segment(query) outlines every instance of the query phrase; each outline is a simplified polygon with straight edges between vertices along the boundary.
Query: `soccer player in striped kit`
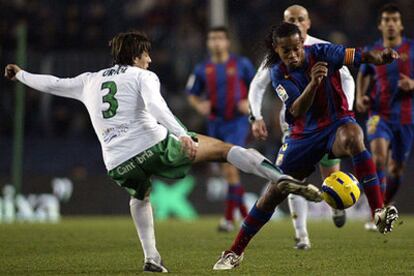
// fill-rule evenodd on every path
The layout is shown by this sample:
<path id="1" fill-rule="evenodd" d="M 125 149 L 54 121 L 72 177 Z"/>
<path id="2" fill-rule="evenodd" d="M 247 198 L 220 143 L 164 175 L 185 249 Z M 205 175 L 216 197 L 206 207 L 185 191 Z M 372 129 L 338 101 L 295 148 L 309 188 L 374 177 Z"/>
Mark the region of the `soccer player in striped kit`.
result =
<path id="1" fill-rule="evenodd" d="M 414 137 L 414 110 L 413 105 L 414 79 L 414 41 L 403 36 L 402 32 L 404 28 L 402 23 L 401 12 L 395 4 L 386 4 L 379 12 L 378 28 L 382 34 L 382 38 L 367 49 L 380 51 L 387 47 L 392 48 L 399 53 L 400 59 L 396 62 L 386 65 L 377 66 L 365 64 L 361 66 L 357 81 L 357 111 L 362 112 L 369 111 L 369 119 L 367 123 L 367 135 L 383 192 L 385 204 L 390 204 L 400 185 L 404 167 L 411 150 Z M 365 224 L 366 230 L 376 230 L 376 225 L 371 222 Z"/>
<path id="2" fill-rule="evenodd" d="M 340 76 L 339 69 L 344 65 L 353 65 L 358 66 L 363 63 L 387 64 L 395 61 L 399 57 L 398 53 L 389 48 L 379 51 L 368 51 L 331 44 L 318 44 L 308 47 L 304 47 L 304 40 L 298 27 L 290 23 L 284 23 L 273 27 L 266 40 L 267 54 L 265 66 L 271 68 L 272 85 L 285 106 L 285 116 L 291 131 L 284 144 L 280 149 L 276 164 L 284 173 L 290 174 L 298 179 L 303 179 L 307 177 L 313 172 L 315 164 L 327 153 L 332 157 L 351 157 L 355 168 L 355 173 L 366 194 L 374 217 L 380 233 L 392 231 L 394 222 L 398 219 L 398 210 L 393 206 L 384 207 L 375 166 L 369 153 L 365 147 L 363 133 L 353 117 L 353 112 L 349 110 L 349 104 L 340 84 Z M 244 251 L 250 241 L 270 219 L 275 209 L 286 197 L 277 193 L 274 187 L 270 186 L 254 205 L 245 219 L 237 236 L 228 250 L 223 251 L 219 259 L 213 267 L 214 270 L 228 270 L 237 267 L 243 259 Z"/>
<path id="3" fill-rule="evenodd" d="M 251 112 L 250 120 L 252 125 L 252 132 L 255 138 L 265 140 L 268 136 L 267 128 L 261 113 L 262 100 L 267 87 L 271 83 L 270 72 L 270 68 L 265 67 L 263 62 L 251 83 L 248 96 Z M 307 229 L 307 221 L 308 203 L 303 197 L 292 194 L 288 195 L 288 203 L 295 232 L 295 249 L 309 249 L 311 246 Z M 329 42 L 316 38 L 308 34 L 311 24 L 308 12 L 305 8 L 299 5 L 291 5 L 283 13 L 284 21 L 297 25 L 301 32 L 305 46 L 322 43 L 329 43 Z M 347 67 L 343 66 L 340 70 L 341 84 L 349 103 L 349 109 L 352 111 L 355 92 L 355 82 Z M 327 153 L 319 163 L 320 172 L 323 179 L 329 176 L 334 172 L 340 170 L 340 159 L 329 159 Z M 338 227 L 342 227 L 346 221 L 346 214 L 344 210 L 338 210 L 332 209 L 332 216 L 334 223 Z M 282 143 L 285 139 L 289 134 L 289 126 L 286 122 L 285 117 L 285 111 L 283 107 L 280 112 L 280 124 L 283 134 Z"/>
<path id="4" fill-rule="evenodd" d="M 250 83 L 253 78 L 255 73 L 255 69 L 249 59 L 230 53 L 230 45 L 229 32 L 226 27 L 219 26 L 210 28 L 207 34 L 207 46 L 209 53 L 209 57 L 204 61 L 196 66 L 193 73 L 189 78 L 186 90 L 187 90 L 190 104 L 202 115 L 207 117 L 207 129 L 208 135 L 236 145 L 244 146 L 249 132 L 249 125 L 247 117 L 248 111 L 247 91 Z M 234 230 L 234 213 L 238 208 L 243 218 L 247 215 L 247 210 L 243 199 L 244 193 L 244 189 L 240 182 L 240 178 L 238 170 L 232 165 L 226 163 L 222 165 L 222 172 L 228 184 L 228 190 L 224 218 L 220 222 L 218 230 L 228 232 Z"/>

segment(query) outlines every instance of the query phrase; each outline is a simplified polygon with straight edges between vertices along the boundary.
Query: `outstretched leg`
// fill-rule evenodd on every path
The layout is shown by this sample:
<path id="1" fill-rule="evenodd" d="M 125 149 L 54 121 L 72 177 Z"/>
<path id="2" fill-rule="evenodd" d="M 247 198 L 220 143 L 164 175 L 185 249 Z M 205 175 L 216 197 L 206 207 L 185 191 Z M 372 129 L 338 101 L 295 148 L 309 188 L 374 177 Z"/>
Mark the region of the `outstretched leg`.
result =
<path id="1" fill-rule="evenodd" d="M 195 163 L 208 161 L 229 162 L 237 168 L 247 173 L 250 173 L 267 179 L 277 184 L 281 178 L 286 177 L 272 163 L 257 151 L 253 149 L 248 149 L 223 142 L 217 139 L 202 135 L 198 135 L 199 143 L 195 160 L 194 161 Z"/>

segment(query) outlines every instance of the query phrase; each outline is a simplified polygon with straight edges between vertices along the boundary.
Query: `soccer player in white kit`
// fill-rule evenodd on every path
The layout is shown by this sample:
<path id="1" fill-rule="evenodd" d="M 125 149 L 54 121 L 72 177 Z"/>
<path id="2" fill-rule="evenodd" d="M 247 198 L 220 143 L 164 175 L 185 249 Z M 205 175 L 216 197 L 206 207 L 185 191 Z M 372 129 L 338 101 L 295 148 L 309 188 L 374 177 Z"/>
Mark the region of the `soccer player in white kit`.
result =
<path id="1" fill-rule="evenodd" d="M 188 132 L 175 118 L 160 93 L 160 82 L 156 74 L 147 69 L 151 60 L 149 54 L 151 43 L 144 34 L 136 32 L 119 33 L 111 41 L 111 48 L 114 66 L 91 73 L 84 73 L 73 78 L 59 78 L 49 75 L 33 74 L 23 70 L 18 65 L 8 64 L 5 69 L 5 77 L 11 80 L 17 80 L 36 90 L 55 95 L 79 100 L 86 106 L 94 129 L 101 145 L 104 162 L 110 176 L 131 195 L 130 210 L 144 253 L 144 271 L 157 272 L 168 272 L 162 262 L 161 257 L 156 247 L 152 210 L 149 198 L 151 187 L 151 176 L 156 175 L 174 179 L 184 177 L 193 163 L 207 161 L 229 162 L 240 170 L 265 178 L 274 183 L 281 195 L 291 192 L 303 195 L 310 200 L 318 201 L 322 200 L 319 190 L 311 184 L 307 185 L 288 176 L 284 175 L 257 151 L 228 144 L 213 138 Z"/>
<path id="2" fill-rule="evenodd" d="M 252 132 L 255 137 L 264 140 L 267 138 L 267 130 L 261 112 L 261 108 L 263 97 L 267 87 L 271 82 L 269 68 L 265 68 L 263 63 L 259 69 L 250 85 L 248 98 L 251 111 L 251 115 L 250 120 L 252 124 Z M 306 224 L 307 216 L 307 202 L 303 197 L 291 194 L 288 197 L 288 203 L 295 231 L 296 249 L 309 249 L 311 245 L 309 238 Z M 307 33 L 311 25 L 311 22 L 307 10 L 303 7 L 298 5 L 294 5 L 287 8 L 284 12 L 284 21 L 290 23 L 297 25 L 305 39 L 304 44 L 306 46 L 323 43 L 330 43 L 328 42 L 311 36 Z M 340 70 L 342 88 L 344 89 L 351 111 L 353 106 L 355 91 L 355 82 L 347 67 L 343 66 Z M 326 154 L 320 162 L 320 171 L 323 179 L 327 177 L 332 173 L 339 170 L 340 159 L 329 159 Z M 346 222 L 345 211 L 341 210 L 332 210 L 334 223 L 338 227 L 342 227 Z M 280 124 L 283 135 L 282 142 L 289 133 L 289 127 L 284 118 L 285 113 L 282 107 L 280 114 Z"/>

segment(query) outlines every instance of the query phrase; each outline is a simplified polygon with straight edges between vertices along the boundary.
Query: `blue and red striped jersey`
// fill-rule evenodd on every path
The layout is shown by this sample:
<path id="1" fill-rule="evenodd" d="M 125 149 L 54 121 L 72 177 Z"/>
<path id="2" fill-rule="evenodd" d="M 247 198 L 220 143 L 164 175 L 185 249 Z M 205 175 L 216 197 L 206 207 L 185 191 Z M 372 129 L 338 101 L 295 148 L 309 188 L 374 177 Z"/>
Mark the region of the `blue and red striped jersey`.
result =
<path id="1" fill-rule="evenodd" d="M 400 54 L 400 59 L 389 64 L 377 66 L 370 64 L 363 64 L 360 68 L 360 72 L 364 75 L 370 75 L 374 76 L 374 83 L 369 95 L 371 100 L 370 115 L 380 115 L 381 118 L 391 123 L 402 124 L 414 124 L 414 91 L 404 91 L 398 88 L 398 81 L 401 79 L 400 74 L 404 74 L 412 79 L 414 78 L 414 41 L 404 37 L 400 46 L 393 48 Z M 384 50 L 383 41 L 379 40 L 374 45 L 367 47 L 367 50 Z"/>
<path id="2" fill-rule="evenodd" d="M 240 100 L 246 99 L 247 95 L 248 87 L 256 72 L 255 68 L 249 59 L 245 57 L 239 57 L 231 54 L 229 60 L 224 63 L 214 63 L 209 59 L 197 65 L 193 73 L 189 78 L 186 89 L 189 94 L 204 97 L 210 101 L 211 105 L 211 111 L 209 119 L 213 119 L 220 118 L 226 120 L 230 120 L 242 116 L 237 107 Z"/>
<path id="3" fill-rule="evenodd" d="M 286 108 L 285 115 L 286 121 L 289 125 L 290 132 L 290 136 L 295 139 L 299 139 L 305 135 L 321 130 L 337 120 L 349 116 L 353 116 L 351 106 L 342 88 L 339 70 L 344 64 L 349 65 L 359 65 L 361 58 L 361 51 L 353 48 L 346 48 L 340 45 L 330 44 L 316 44 L 305 48 L 305 60 L 303 65 L 298 68 L 290 69 L 280 61 L 271 68 L 271 73 L 272 85 L 279 97 L 284 103 Z M 323 61 L 328 63 L 328 76 L 321 83 L 316 92 L 314 100 L 310 108 L 304 115 L 295 118 L 290 114 L 289 110 L 291 106 L 304 90 L 311 80 L 310 74 L 312 66 L 319 61 Z"/>

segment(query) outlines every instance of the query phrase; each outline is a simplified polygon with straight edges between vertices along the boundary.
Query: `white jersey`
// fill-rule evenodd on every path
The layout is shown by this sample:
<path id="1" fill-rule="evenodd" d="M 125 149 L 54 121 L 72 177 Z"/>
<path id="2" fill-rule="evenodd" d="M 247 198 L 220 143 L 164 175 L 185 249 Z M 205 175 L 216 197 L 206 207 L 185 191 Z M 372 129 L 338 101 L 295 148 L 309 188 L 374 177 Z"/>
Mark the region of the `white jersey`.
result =
<path id="1" fill-rule="evenodd" d="M 270 72 L 270 68 L 265 68 L 263 61 L 252 81 L 249 88 L 248 98 L 250 107 L 250 111 L 257 121 L 258 120 L 263 118 L 261 112 L 263 97 L 267 87 L 271 82 Z M 340 70 L 341 84 L 348 102 L 349 110 L 352 110 L 354 101 L 355 93 L 355 83 L 353 78 L 349 70 L 345 65 Z M 284 136 L 288 134 L 289 127 L 284 118 L 285 112 L 285 108 L 283 104 L 280 114 L 280 122 L 282 133 L 283 131 Z M 308 46 L 315 44 L 331 43 L 326 41 L 307 35 L 303 45 Z"/>
<path id="2" fill-rule="evenodd" d="M 160 83 L 156 74 L 150 71 L 131 66 L 116 66 L 92 73 L 85 73 L 73 78 L 59 78 L 48 75 L 31 74 L 22 70 L 16 74 L 16 78 L 23 83 L 37 90 L 55 95 L 76 99 L 82 102 L 86 107 L 90 116 L 93 127 L 101 145 L 104 160 L 107 170 L 111 170 L 125 161 L 165 139 L 168 131 L 177 136 L 187 135 L 185 129 L 177 122 L 160 93 Z"/>

